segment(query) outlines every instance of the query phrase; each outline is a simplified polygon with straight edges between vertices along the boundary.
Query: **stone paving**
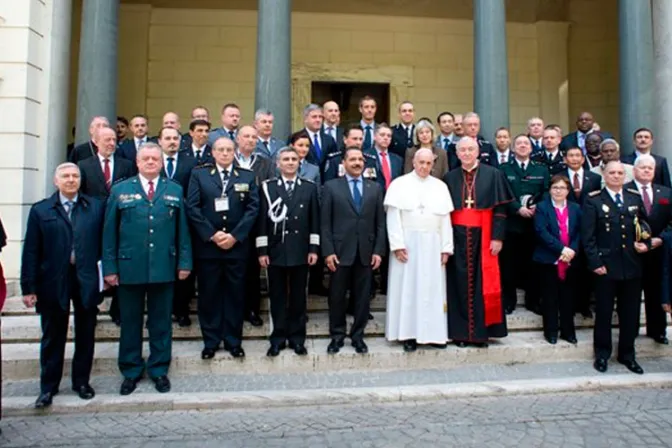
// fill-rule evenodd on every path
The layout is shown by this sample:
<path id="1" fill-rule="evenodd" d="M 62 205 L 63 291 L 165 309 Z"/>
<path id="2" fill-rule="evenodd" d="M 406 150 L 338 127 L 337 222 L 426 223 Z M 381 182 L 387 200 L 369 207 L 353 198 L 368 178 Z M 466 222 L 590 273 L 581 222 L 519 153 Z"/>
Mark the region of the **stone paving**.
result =
<path id="1" fill-rule="evenodd" d="M 171 376 L 172 391 L 185 393 L 194 392 L 242 392 L 333 389 L 410 386 L 480 382 L 489 381 L 506 381 L 587 376 L 600 377 L 593 368 L 591 359 L 584 362 L 546 363 L 502 365 L 498 364 L 489 364 L 465 366 L 448 370 L 428 369 L 419 370 L 312 372 L 285 374 L 250 375 L 240 374 L 204 374 L 188 376 Z M 3 397 L 37 396 L 39 389 L 39 382 L 37 378 L 32 380 L 8 381 L 3 383 Z M 91 383 L 98 394 L 117 394 L 122 380 L 120 376 L 102 376 L 93 378 Z M 672 358 L 639 360 L 647 373 L 657 373 L 672 372 Z M 146 379 L 138 384 L 137 393 L 156 394 L 153 383 Z M 622 365 L 612 361 L 609 366 L 609 374 L 618 374 L 631 375 Z M 61 395 L 75 395 L 70 389 L 70 378 L 64 377 L 61 384 Z"/>
<path id="2" fill-rule="evenodd" d="M 334 447 L 387 447 L 450 446 L 499 448 L 504 447 L 528 447 L 653 448 L 670 446 L 672 435 L 672 390 L 653 388 L 601 392 L 530 396 L 515 396 L 445 400 L 426 403 L 393 403 L 376 405 L 301 407 L 286 409 L 127 413 L 10 418 L 2 420 L 3 434 L 0 438 L 0 445 L 5 447 L 50 446 L 156 448 L 199 447 L 281 447 L 285 448 Z"/>

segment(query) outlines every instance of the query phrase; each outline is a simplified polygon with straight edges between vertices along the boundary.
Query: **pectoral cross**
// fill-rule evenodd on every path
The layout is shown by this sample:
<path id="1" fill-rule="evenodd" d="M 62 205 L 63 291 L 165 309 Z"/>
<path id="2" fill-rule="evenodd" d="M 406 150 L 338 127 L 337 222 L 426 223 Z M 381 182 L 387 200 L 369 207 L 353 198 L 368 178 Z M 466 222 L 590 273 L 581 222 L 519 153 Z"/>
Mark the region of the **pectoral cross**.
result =
<path id="1" fill-rule="evenodd" d="M 473 208 L 474 200 L 470 197 L 468 197 L 465 201 L 466 206 L 470 209 Z"/>

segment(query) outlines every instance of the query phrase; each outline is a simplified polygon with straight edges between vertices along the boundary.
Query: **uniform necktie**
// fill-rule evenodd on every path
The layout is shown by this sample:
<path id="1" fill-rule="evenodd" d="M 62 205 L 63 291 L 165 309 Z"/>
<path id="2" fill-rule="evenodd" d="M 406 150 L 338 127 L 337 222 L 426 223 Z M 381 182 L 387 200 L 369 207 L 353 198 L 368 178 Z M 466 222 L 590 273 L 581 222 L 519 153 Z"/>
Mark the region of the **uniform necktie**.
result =
<path id="1" fill-rule="evenodd" d="M 269 146 L 269 142 L 265 140 L 263 141 L 262 142 L 266 152 L 269 153 L 270 153 Z"/>
<path id="2" fill-rule="evenodd" d="M 581 187 L 578 173 L 575 172 L 573 178 L 573 186 L 574 192 L 577 198 L 580 196 L 581 192 Z"/>
<path id="3" fill-rule="evenodd" d="M 385 180 L 385 190 L 387 190 L 388 189 L 391 182 L 391 172 L 389 164 L 389 161 L 387 157 L 387 152 L 385 151 L 381 151 L 380 153 L 382 161 L 381 160 L 382 170 L 383 176 Z"/>
<path id="4" fill-rule="evenodd" d="M 615 200 L 616 204 L 620 209 L 623 205 L 623 203 L 622 201 L 620 192 L 615 194 Z"/>
<path id="5" fill-rule="evenodd" d="M 365 128 L 365 136 L 363 144 L 363 149 L 370 149 L 372 144 L 371 130 L 371 126 L 367 125 Z"/>
<path id="6" fill-rule="evenodd" d="M 225 190 L 228 184 L 229 178 L 229 172 L 226 170 L 222 170 L 222 181 L 223 191 Z"/>
<path id="7" fill-rule="evenodd" d="M 651 200 L 647 191 L 648 190 L 648 186 L 643 185 L 642 188 L 642 195 L 643 204 L 645 208 L 647 215 L 650 215 L 652 207 L 652 205 Z"/>
<path id="8" fill-rule="evenodd" d="M 521 170 L 524 172 L 526 170 L 526 166 L 525 162 L 522 162 L 521 165 Z"/>
<path id="9" fill-rule="evenodd" d="M 358 188 L 359 179 L 354 179 L 352 180 L 353 186 L 353 200 L 357 209 L 358 213 L 361 211 L 362 200 L 362 196 Z"/>
<path id="10" fill-rule="evenodd" d="M 506 163 L 506 154 L 500 154 L 500 164 L 502 164 Z"/>
<path id="11" fill-rule="evenodd" d="M 235 140 L 235 138 L 234 131 L 228 131 L 229 136 L 231 140 Z"/>
<path id="12" fill-rule="evenodd" d="M 155 193 L 154 187 L 154 183 L 151 179 L 148 183 L 148 187 L 147 196 L 150 201 L 152 201 Z"/>
<path id="13" fill-rule="evenodd" d="M 444 143 L 443 148 L 444 150 L 448 150 L 450 145 L 450 140 L 448 138 L 444 138 Z"/>
<path id="14" fill-rule="evenodd" d="M 322 150 L 320 145 L 319 142 L 318 134 L 316 132 L 314 135 L 314 139 L 313 143 L 316 153 L 318 161 L 320 161 L 322 157 Z"/>
<path id="15" fill-rule="evenodd" d="M 168 177 L 172 179 L 173 177 L 175 167 L 174 166 L 174 157 L 168 157 L 167 170 Z"/>
<path id="16" fill-rule="evenodd" d="M 286 182 L 286 191 L 289 199 L 291 200 L 293 196 L 293 184 L 294 182 L 290 180 L 289 180 L 287 181 Z"/>
<path id="17" fill-rule="evenodd" d="M 195 153 L 197 161 L 200 161 L 201 159 L 201 155 L 202 151 L 199 149 L 195 151 Z"/>
<path id="18" fill-rule="evenodd" d="M 107 190 L 109 191 L 109 190 L 111 186 L 111 172 L 108 158 L 104 159 L 104 167 L 103 172 Z"/>

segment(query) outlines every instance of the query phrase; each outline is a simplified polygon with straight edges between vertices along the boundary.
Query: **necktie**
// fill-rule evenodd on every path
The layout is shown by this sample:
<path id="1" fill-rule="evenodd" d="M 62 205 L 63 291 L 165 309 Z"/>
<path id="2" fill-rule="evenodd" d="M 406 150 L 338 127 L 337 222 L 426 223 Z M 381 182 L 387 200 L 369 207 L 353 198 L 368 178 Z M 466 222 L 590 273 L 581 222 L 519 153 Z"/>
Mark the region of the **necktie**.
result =
<path id="1" fill-rule="evenodd" d="M 293 194 L 293 181 L 289 180 L 287 181 L 286 182 L 286 189 L 288 197 L 291 201 Z"/>
<path id="2" fill-rule="evenodd" d="M 108 192 L 111 186 L 111 172 L 109 164 L 109 159 L 105 158 L 107 159 L 104 159 L 104 167 L 103 172 L 106 185 L 106 190 L 107 188 Z"/>
<path id="3" fill-rule="evenodd" d="M 448 150 L 450 145 L 450 140 L 448 138 L 444 138 L 444 143 L 443 148 L 446 150 Z"/>
<path id="4" fill-rule="evenodd" d="M 573 187 L 575 195 L 578 199 L 581 193 L 581 187 L 578 172 L 575 172 L 573 178 Z"/>
<path id="5" fill-rule="evenodd" d="M 616 193 L 615 196 L 615 201 L 618 207 L 621 208 L 623 204 L 620 193 Z"/>
<path id="6" fill-rule="evenodd" d="M 363 149 L 370 149 L 372 144 L 372 140 L 370 130 L 371 132 L 371 127 L 372 126 L 368 125 L 365 128 L 365 133 L 363 145 Z"/>
<path id="7" fill-rule="evenodd" d="M 200 161 L 201 159 L 201 155 L 202 151 L 199 149 L 200 150 L 196 150 L 195 153 L 197 161 Z"/>
<path id="8" fill-rule="evenodd" d="M 228 186 L 229 177 L 229 173 L 227 170 L 223 170 L 221 171 L 222 175 L 222 181 L 223 191 L 226 190 L 227 184 Z"/>
<path id="9" fill-rule="evenodd" d="M 231 140 L 235 140 L 235 138 L 234 131 L 228 131 L 229 136 Z"/>
<path id="10" fill-rule="evenodd" d="M 327 128 L 327 133 L 335 140 L 336 140 L 336 136 L 334 132 L 334 128 L 331 126 Z"/>
<path id="11" fill-rule="evenodd" d="M 136 150 L 140 150 L 139 149 L 143 142 L 143 140 L 140 140 L 140 139 L 136 141 Z"/>
<path id="12" fill-rule="evenodd" d="M 385 151 L 381 151 L 380 153 L 382 161 L 381 160 L 382 170 L 383 176 L 385 180 L 385 190 L 387 190 L 388 189 L 391 182 L 391 172 L 388 159 L 387 158 L 387 152 Z"/>
<path id="13" fill-rule="evenodd" d="M 500 164 L 502 164 L 506 163 L 506 154 L 500 154 Z"/>
<path id="14" fill-rule="evenodd" d="M 648 186 L 643 185 L 642 188 L 642 198 L 643 202 L 647 215 L 650 215 L 652 207 L 652 205 L 651 200 L 647 191 L 648 190 Z"/>
<path id="15" fill-rule="evenodd" d="M 65 204 L 66 211 L 68 218 L 71 222 L 74 225 L 72 217 L 72 213 L 74 206 L 74 202 L 72 201 L 66 201 Z M 71 250 L 70 259 L 70 263 L 74 265 L 75 263 L 74 238 L 73 240 L 73 246 Z"/>
<path id="16" fill-rule="evenodd" d="M 585 141 L 586 135 L 582 133 L 579 133 L 578 138 L 578 144 L 581 149 L 585 152 Z"/>
<path id="17" fill-rule="evenodd" d="M 154 186 L 154 182 L 150 180 L 148 183 L 148 187 L 147 196 L 150 201 L 152 201 L 155 193 Z"/>
<path id="18" fill-rule="evenodd" d="M 174 166 L 174 157 L 168 157 L 167 170 L 168 177 L 172 179 L 173 177 L 175 167 Z"/>
<path id="19" fill-rule="evenodd" d="M 269 147 L 269 142 L 264 140 L 265 141 L 262 141 L 265 151 L 269 154 L 270 154 Z"/>
<path id="20" fill-rule="evenodd" d="M 355 204 L 358 214 L 361 210 L 362 201 L 362 197 L 358 187 L 359 179 L 354 179 L 352 180 L 353 186 L 353 200 Z"/>
<path id="21" fill-rule="evenodd" d="M 522 162 L 521 165 L 521 170 L 524 172 L 526 168 L 526 166 L 525 162 Z"/>
<path id="22" fill-rule="evenodd" d="M 319 142 L 318 134 L 316 132 L 314 135 L 314 140 L 313 144 L 315 149 L 318 161 L 320 161 L 322 157 L 322 151 Z"/>

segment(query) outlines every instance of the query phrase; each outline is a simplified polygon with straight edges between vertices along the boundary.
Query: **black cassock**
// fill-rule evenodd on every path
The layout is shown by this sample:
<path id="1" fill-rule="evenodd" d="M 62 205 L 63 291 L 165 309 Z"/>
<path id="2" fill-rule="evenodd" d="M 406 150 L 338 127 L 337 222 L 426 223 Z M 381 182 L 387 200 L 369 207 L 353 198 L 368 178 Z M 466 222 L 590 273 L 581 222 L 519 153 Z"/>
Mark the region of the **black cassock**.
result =
<path id="1" fill-rule="evenodd" d="M 443 177 L 449 189 L 455 210 L 451 215 L 454 241 L 454 254 L 450 257 L 447 267 L 447 290 L 449 338 L 455 341 L 472 342 L 486 342 L 491 337 L 505 337 L 507 333 L 506 319 L 501 300 L 501 283 L 496 271 L 497 256 L 488 258 L 484 265 L 481 251 L 487 249 L 481 245 L 483 233 L 490 227 L 490 240 L 504 240 L 506 215 L 506 204 L 514 198 L 504 175 L 496 168 L 480 163 L 476 168 L 469 172 L 461 168 L 453 169 Z M 489 254 L 490 241 L 484 241 Z M 487 299 L 483 293 L 484 279 L 486 287 Z M 486 324 L 486 313 L 489 321 Z"/>

